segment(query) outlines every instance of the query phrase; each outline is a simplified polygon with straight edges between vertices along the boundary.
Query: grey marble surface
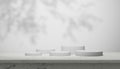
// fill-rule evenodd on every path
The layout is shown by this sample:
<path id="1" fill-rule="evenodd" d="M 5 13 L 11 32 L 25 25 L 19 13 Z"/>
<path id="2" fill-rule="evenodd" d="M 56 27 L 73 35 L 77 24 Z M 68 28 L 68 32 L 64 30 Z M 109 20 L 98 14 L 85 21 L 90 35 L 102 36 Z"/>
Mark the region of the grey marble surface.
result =
<path id="1" fill-rule="evenodd" d="M 47 69 L 48 65 L 43 63 L 39 64 L 0 64 L 0 69 Z"/>
<path id="2" fill-rule="evenodd" d="M 33 64 L 28 63 L 26 64 L 22 63 L 18 64 L 19 63 L 16 63 L 12 64 L 0 64 L 0 69 L 120 69 L 120 64 L 112 64 L 114 63 L 109 64 L 103 63 L 104 64 L 98 63 L 96 64 L 92 63 L 83 64 L 81 63 L 82 64 L 75 63 L 71 63 L 73 64 L 69 63 L 70 64 L 62 63 L 48 64 L 43 63 L 39 64 L 38 62 L 38 64 L 34 63 L 35 64 L 31 63 Z"/>

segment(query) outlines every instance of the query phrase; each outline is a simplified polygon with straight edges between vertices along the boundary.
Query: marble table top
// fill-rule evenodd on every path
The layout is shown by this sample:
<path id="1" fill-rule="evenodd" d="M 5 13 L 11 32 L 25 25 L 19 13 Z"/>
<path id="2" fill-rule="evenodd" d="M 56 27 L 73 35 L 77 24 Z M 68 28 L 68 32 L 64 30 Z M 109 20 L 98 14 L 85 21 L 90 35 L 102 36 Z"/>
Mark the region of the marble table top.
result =
<path id="1" fill-rule="evenodd" d="M 120 52 L 107 52 L 102 56 L 73 56 L 75 55 L 71 56 L 25 56 L 24 54 L 20 53 L 0 53 L 0 63 L 120 63 Z"/>

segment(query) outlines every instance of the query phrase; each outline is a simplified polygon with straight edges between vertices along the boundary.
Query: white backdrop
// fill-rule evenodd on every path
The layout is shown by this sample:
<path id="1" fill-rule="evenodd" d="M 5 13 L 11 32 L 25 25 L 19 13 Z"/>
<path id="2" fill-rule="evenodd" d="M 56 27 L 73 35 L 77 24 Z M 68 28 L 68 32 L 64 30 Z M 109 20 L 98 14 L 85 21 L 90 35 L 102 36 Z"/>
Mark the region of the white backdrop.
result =
<path id="1" fill-rule="evenodd" d="M 71 34 L 71 28 L 76 26 L 77 25 L 73 26 L 75 24 L 73 22 L 72 27 L 71 26 L 69 30 L 70 23 L 69 22 L 64 23 L 60 20 L 59 19 L 60 15 L 57 19 L 52 18 L 51 14 L 48 14 L 46 11 L 47 9 L 41 10 L 40 8 L 42 7 L 37 7 L 38 10 L 36 11 L 37 15 L 36 17 L 40 17 L 38 15 L 43 15 L 50 18 L 43 24 L 43 28 L 46 23 L 46 30 L 45 29 L 44 34 L 40 34 L 40 33 L 34 35 L 34 31 L 32 34 L 35 36 L 31 36 L 30 34 L 32 33 L 29 33 L 27 35 L 17 31 L 17 33 L 13 31 L 11 32 L 10 33 L 4 41 L 2 40 L 1 39 L 0 46 L 0 52 L 25 52 L 29 50 L 33 50 L 37 48 L 54 48 L 59 49 L 61 45 L 85 45 L 86 47 L 86 49 L 100 50 L 107 51 L 120 51 L 120 30 L 119 32 L 120 26 L 120 13 L 119 15 L 120 9 L 119 5 L 120 1 L 118 0 L 90 0 L 96 5 L 93 5 L 94 6 L 86 9 L 86 12 L 96 16 L 102 20 L 99 22 L 91 21 L 91 24 L 85 25 L 83 24 L 79 31 L 74 29 L 72 30 L 73 32 Z M 66 9 L 67 8 L 63 7 L 62 10 L 60 10 L 63 16 L 65 15 L 65 19 L 69 18 L 73 18 L 73 20 L 76 16 L 70 16 L 75 13 L 77 12 L 75 12 L 70 12 L 69 10 L 69 9 L 65 11 L 62 11 Z M 17 28 L 16 27 L 14 24 L 13 30 Z M 36 19 L 37 22 L 39 22 L 39 19 Z M 60 7 L 65 5 L 61 5 L 61 3 L 60 3 Z M 78 6 L 72 5 L 76 8 Z M 85 3 L 88 1 L 86 0 L 84 3 Z M 87 4 L 86 6 L 84 6 L 82 7 L 87 7 Z M 48 10 L 50 8 L 52 7 L 48 7 Z M 69 12 L 71 14 L 66 14 Z M 78 16 L 79 12 L 78 11 L 77 13 Z M 91 6 L 92 4 L 90 2 L 90 4 Z M 38 6 L 42 6 L 44 5 L 40 5 Z M 4 29 L 6 28 L 2 28 L 0 29 Z M 68 12 L 66 13 L 65 13 L 66 11 Z M 5 33 L 3 32 L 2 32 L 0 33 Z M 65 34 L 62 33 L 67 33 Z M 42 8 L 44 8 L 43 6 Z M 79 13 L 81 14 L 81 12 Z M 43 14 L 44 13 L 46 14 Z M 64 19 L 63 20 L 64 22 Z M 68 32 L 65 32 L 66 31 Z M 89 6 L 89 4 L 88 5 Z"/>

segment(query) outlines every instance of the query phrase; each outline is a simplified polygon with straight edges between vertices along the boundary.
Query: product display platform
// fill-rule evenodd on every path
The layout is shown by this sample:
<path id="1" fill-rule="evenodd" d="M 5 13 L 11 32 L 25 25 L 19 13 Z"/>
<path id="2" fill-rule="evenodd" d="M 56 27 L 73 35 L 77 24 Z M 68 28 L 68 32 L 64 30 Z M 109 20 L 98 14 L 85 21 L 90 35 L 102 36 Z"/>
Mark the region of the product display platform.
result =
<path id="1" fill-rule="evenodd" d="M 68 56 L 50 56 L 44 55 L 46 56 L 25 56 L 24 53 L 1 53 L 0 56 L 0 63 L 120 63 L 120 52 L 107 52 L 103 53 L 103 56 L 74 56 L 76 55 Z"/>

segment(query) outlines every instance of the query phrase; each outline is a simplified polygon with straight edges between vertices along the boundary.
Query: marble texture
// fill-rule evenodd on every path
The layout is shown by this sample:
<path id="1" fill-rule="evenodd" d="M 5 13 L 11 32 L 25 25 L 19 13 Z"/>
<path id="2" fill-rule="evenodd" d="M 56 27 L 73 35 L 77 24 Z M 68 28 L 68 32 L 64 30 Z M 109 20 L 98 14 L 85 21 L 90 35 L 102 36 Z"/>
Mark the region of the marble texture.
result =
<path id="1" fill-rule="evenodd" d="M 75 64 L 71 63 L 73 64 L 69 63 L 71 64 L 67 63 L 69 64 L 64 63 L 60 64 L 62 63 L 58 63 L 54 64 L 55 63 L 47 64 L 43 64 L 45 63 L 39 64 L 38 63 L 36 64 L 37 63 L 31 64 L 30 63 L 24 64 L 25 63 L 21 64 L 23 63 L 17 64 L 18 63 L 12 64 L 13 63 L 9 64 L 0 64 L 0 69 L 62 69 L 60 68 L 65 69 L 120 69 L 120 64 L 112 64 L 114 63 L 108 64 L 105 63 L 101 64 L 100 63 L 94 64 L 91 63 L 87 64 L 89 63 L 83 64 L 77 64 L 73 63 Z"/>
<path id="2" fill-rule="evenodd" d="M 49 64 L 40 63 L 42 64 L 0 64 L 0 69 L 47 69 L 48 65 Z"/>

